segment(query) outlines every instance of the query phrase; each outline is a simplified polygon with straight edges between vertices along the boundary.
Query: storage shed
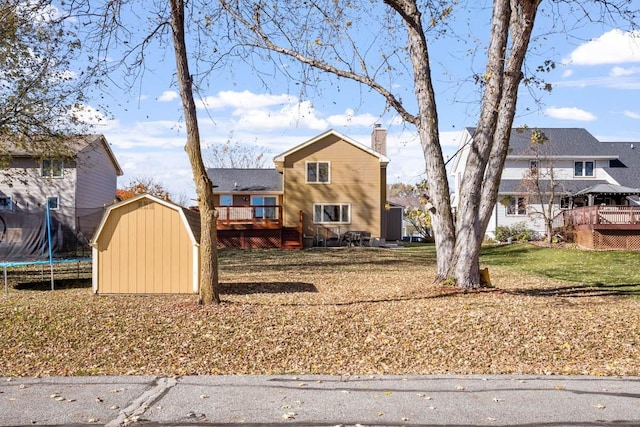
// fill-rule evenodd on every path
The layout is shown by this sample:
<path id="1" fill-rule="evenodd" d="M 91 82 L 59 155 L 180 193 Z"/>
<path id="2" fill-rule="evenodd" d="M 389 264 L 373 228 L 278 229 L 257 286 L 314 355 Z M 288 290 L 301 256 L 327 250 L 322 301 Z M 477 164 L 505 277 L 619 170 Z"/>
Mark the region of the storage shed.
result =
<path id="1" fill-rule="evenodd" d="M 200 222 L 199 213 L 147 194 L 143 194 L 113 205 L 107 209 L 91 242 L 93 262 L 92 284 L 94 293 L 101 294 L 186 294 L 198 292 L 199 276 L 199 250 Z"/>

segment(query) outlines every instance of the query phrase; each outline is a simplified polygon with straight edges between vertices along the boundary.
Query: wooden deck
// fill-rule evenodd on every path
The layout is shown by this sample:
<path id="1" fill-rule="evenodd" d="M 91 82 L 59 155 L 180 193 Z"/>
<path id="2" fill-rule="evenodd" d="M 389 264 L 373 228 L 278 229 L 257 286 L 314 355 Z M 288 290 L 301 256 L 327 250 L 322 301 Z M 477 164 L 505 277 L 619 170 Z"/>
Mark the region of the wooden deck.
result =
<path id="1" fill-rule="evenodd" d="M 563 211 L 554 221 L 554 228 L 573 231 L 575 244 L 592 249 L 611 249 L 640 250 L 640 206 L 614 206 L 600 205 L 575 208 L 570 210 Z"/>
<path id="2" fill-rule="evenodd" d="M 302 236 L 302 211 L 300 211 L 298 224 L 294 227 L 284 227 L 282 219 L 282 206 L 217 206 L 218 216 L 217 224 L 218 248 L 245 248 L 262 249 L 271 248 L 302 249 L 303 245 Z"/>
<path id="3" fill-rule="evenodd" d="M 218 213 L 217 230 L 228 229 L 278 229 L 282 227 L 282 206 L 215 206 Z"/>
<path id="4" fill-rule="evenodd" d="M 571 226 L 577 229 L 607 229 L 630 230 L 640 230 L 640 206 L 589 206 L 576 208 L 564 211 L 562 215 L 562 221 L 564 226 Z"/>

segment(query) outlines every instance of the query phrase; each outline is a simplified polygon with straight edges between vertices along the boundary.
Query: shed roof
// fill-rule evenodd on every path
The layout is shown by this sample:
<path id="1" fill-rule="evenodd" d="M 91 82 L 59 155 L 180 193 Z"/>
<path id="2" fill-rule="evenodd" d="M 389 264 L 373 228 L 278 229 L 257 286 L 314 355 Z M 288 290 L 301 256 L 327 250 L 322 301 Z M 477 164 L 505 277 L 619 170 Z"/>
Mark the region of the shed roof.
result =
<path id="1" fill-rule="evenodd" d="M 200 241 L 200 229 L 201 225 L 199 212 L 191 210 L 182 206 L 159 198 L 148 194 L 141 194 L 132 198 L 113 204 L 107 208 L 95 233 L 89 245 L 95 246 L 112 211 L 132 203 L 136 203 L 142 199 L 147 199 L 167 207 L 170 209 L 178 211 L 181 219 L 193 244 L 199 245 Z"/>
<path id="2" fill-rule="evenodd" d="M 255 168 L 251 169 L 229 168 L 208 168 L 207 173 L 214 185 L 214 193 L 247 192 L 255 193 L 260 192 L 267 192 L 271 193 L 283 191 L 283 183 L 282 174 L 275 169 L 259 169 Z"/>

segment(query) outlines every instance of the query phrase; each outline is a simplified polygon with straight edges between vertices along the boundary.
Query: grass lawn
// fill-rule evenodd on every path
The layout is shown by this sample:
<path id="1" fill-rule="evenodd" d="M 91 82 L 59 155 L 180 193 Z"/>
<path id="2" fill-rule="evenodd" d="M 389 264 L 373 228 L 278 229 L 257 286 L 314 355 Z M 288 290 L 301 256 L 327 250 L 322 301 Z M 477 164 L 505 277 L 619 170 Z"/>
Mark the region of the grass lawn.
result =
<path id="1" fill-rule="evenodd" d="M 640 375 L 640 252 L 592 252 L 517 244 L 485 247 L 481 264 L 489 267 L 494 288 L 469 293 L 433 284 L 435 255 L 433 246 L 423 245 L 397 250 L 350 248 L 298 251 L 220 251 L 222 306 L 198 307 L 195 296 L 93 296 L 87 277 L 78 279 L 77 272 L 69 272 L 56 291 L 21 273 L 10 271 L 11 290 L 0 298 L 0 376 L 141 374 L 150 375 L 218 374 L 487 374 L 491 373 Z"/>

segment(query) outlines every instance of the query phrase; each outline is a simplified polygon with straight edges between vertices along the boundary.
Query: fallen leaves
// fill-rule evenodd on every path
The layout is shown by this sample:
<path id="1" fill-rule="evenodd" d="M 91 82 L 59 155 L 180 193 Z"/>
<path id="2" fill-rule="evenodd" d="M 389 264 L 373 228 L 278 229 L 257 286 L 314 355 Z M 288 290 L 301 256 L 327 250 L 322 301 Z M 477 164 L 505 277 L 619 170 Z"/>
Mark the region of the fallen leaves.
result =
<path id="1" fill-rule="evenodd" d="M 288 412 L 282 415 L 282 419 L 287 420 L 291 420 L 296 418 L 297 413 L 293 412 Z"/>
<path id="2" fill-rule="evenodd" d="M 549 289 L 562 288 L 566 283 L 492 268 L 492 280 L 499 290 L 464 294 L 457 289 L 431 285 L 436 274 L 430 261 L 400 251 L 366 250 L 339 250 L 331 251 L 247 251 L 221 257 L 222 306 L 200 307 L 193 296 L 94 296 L 88 288 L 48 291 L 14 291 L 0 299 L 0 376 L 97 375 L 278 374 L 560 374 L 640 375 L 640 303 L 635 299 L 612 296 L 550 296 Z"/>

